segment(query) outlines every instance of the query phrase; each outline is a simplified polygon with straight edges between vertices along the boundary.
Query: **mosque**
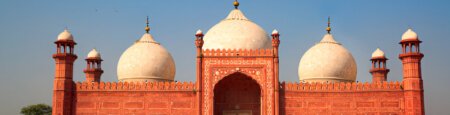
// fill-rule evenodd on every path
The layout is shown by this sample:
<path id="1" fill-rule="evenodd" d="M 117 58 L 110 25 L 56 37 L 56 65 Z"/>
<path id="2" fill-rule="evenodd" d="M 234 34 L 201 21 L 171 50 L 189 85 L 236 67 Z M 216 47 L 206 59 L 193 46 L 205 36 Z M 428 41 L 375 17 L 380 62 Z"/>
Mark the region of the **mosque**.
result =
<path id="1" fill-rule="evenodd" d="M 332 36 L 329 20 L 327 31 L 321 40 L 312 46 L 299 61 L 298 73 L 299 81 L 295 83 L 279 81 L 279 57 L 278 50 L 280 43 L 280 34 L 276 29 L 269 35 L 258 25 L 245 16 L 238 8 L 240 2 L 234 1 L 235 8 L 226 17 L 204 34 L 200 29 L 195 33 L 196 61 L 196 81 L 190 82 L 175 82 L 175 63 L 169 51 L 152 36 L 147 22 L 144 35 L 122 53 L 117 66 L 117 82 L 101 82 L 102 68 L 102 59 L 100 53 L 95 49 L 89 52 L 86 58 L 85 81 L 73 82 L 73 64 L 77 57 L 74 51 L 76 43 L 74 38 L 70 32 L 66 30 L 59 34 L 56 41 L 56 53 L 52 55 L 56 62 L 53 93 L 53 115 L 109 115 L 113 114 L 154 115 L 310 115 L 334 114 L 341 115 L 424 115 L 424 106 L 423 83 L 421 73 L 421 60 L 424 56 L 420 51 L 420 41 L 418 35 L 412 29 L 408 29 L 399 40 L 401 51 L 399 58 L 403 65 L 403 81 L 387 81 L 388 70 L 386 54 L 378 48 L 374 51 L 370 60 L 372 64 L 370 71 L 373 77 L 371 82 L 356 82 L 357 65 L 351 53 Z"/>

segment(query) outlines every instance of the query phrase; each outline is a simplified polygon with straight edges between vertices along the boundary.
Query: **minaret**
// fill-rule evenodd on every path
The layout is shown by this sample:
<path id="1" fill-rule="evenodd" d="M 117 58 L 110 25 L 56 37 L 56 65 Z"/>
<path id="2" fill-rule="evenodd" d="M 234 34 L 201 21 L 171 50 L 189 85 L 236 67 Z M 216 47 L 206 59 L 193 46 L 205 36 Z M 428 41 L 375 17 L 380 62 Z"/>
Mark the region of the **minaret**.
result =
<path id="1" fill-rule="evenodd" d="M 425 114 L 424 110 L 423 83 L 421 73 L 421 60 L 424 55 L 420 51 L 420 45 L 421 41 L 419 39 L 417 34 L 410 28 L 402 35 L 402 39 L 400 43 L 402 47 L 402 53 L 398 56 L 402 62 L 403 66 L 403 87 L 405 92 L 404 97 L 405 95 L 405 114 L 410 115 Z"/>
<path id="2" fill-rule="evenodd" d="M 373 77 L 372 82 L 382 82 L 387 80 L 387 75 L 390 70 L 386 68 L 386 61 L 389 60 L 385 57 L 385 53 L 381 50 L 378 47 L 372 54 L 371 60 L 372 64 L 372 66 L 370 72 L 371 73 Z"/>
<path id="3" fill-rule="evenodd" d="M 280 37 L 278 30 L 274 29 L 272 32 L 272 46 L 274 58 L 273 57 L 274 65 L 274 75 L 275 83 L 274 81 L 275 87 L 275 107 L 276 105 L 275 110 L 276 115 L 279 113 L 279 93 L 280 95 L 279 88 L 279 54 L 278 50 L 280 42 L 279 35 Z"/>
<path id="4" fill-rule="evenodd" d="M 203 60 L 202 52 L 202 48 L 204 43 L 203 38 L 204 35 L 202 31 L 200 30 L 198 30 L 195 35 L 196 37 L 195 41 L 196 49 L 196 54 L 197 52 L 196 59 L 197 63 L 196 64 L 196 73 L 197 79 L 196 77 L 197 82 L 196 86 L 197 92 L 197 96 L 196 94 L 198 101 L 197 100 L 198 108 L 198 112 L 200 112 L 196 114 L 201 115 L 202 105 L 202 90 L 203 92 L 202 85 L 202 81 L 203 83 L 202 77 L 203 73 L 202 72 L 202 58 Z"/>
<path id="5" fill-rule="evenodd" d="M 275 28 L 272 32 L 272 46 L 274 50 L 274 54 L 277 58 L 278 56 L 278 49 L 280 42 L 279 36 L 281 35 L 279 33 Z"/>
<path id="6" fill-rule="evenodd" d="M 84 72 L 86 75 L 86 82 L 99 82 L 100 80 L 101 75 L 103 72 L 102 68 L 101 67 L 101 63 L 103 60 L 101 58 L 100 54 L 96 49 L 92 49 L 88 54 L 87 58 L 85 59 L 87 63 L 87 67 L 85 68 Z"/>
<path id="7" fill-rule="evenodd" d="M 73 90 L 73 64 L 77 57 L 74 53 L 74 47 L 76 44 L 71 33 L 66 29 L 61 33 L 60 33 L 58 37 L 56 42 L 54 42 L 56 45 L 56 53 L 52 55 L 56 62 L 55 73 L 52 104 L 52 115 L 68 115 L 72 114 Z"/>

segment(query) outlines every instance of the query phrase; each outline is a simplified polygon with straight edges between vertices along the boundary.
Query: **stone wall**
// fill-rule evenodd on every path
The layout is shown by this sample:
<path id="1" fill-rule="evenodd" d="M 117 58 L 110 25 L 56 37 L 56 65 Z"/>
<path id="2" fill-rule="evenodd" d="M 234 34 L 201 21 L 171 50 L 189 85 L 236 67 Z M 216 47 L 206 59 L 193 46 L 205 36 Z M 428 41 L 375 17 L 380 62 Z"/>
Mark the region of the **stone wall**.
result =
<path id="1" fill-rule="evenodd" d="M 400 115 L 405 113 L 405 106 L 404 93 L 402 83 L 398 82 L 379 82 L 375 83 L 282 83 L 280 91 L 280 115 L 324 114 L 336 114 L 340 115 L 365 114 L 384 115 L 395 114 Z M 87 82 L 79 83 L 75 83 L 74 101 L 74 114 L 95 114 L 99 115 L 104 114 L 155 114 L 178 115 L 183 114 L 187 115 L 196 114 L 198 110 L 197 105 L 195 83 L 165 82 L 139 82 L 135 83 L 121 82 L 102 82 L 98 83 L 94 82 L 89 83 Z"/>
<path id="2" fill-rule="evenodd" d="M 404 114 L 405 105 L 404 96 L 401 82 L 388 82 L 366 83 L 341 83 L 283 83 L 281 84 L 280 101 L 280 114 L 285 115 L 319 114 L 353 115 L 357 114 L 370 115 L 399 115 Z"/>
<path id="3" fill-rule="evenodd" d="M 128 114 L 157 115 L 166 114 L 179 115 L 183 114 L 196 113 L 196 95 L 195 84 L 186 82 L 182 83 L 178 82 L 135 82 L 137 83 L 129 82 L 111 82 L 90 83 L 85 82 L 81 83 L 76 83 L 75 86 L 76 90 L 74 94 L 75 98 L 74 99 L 75 114 L 79 115 L 80 114 L 98 115 L 107 114 Z"/>

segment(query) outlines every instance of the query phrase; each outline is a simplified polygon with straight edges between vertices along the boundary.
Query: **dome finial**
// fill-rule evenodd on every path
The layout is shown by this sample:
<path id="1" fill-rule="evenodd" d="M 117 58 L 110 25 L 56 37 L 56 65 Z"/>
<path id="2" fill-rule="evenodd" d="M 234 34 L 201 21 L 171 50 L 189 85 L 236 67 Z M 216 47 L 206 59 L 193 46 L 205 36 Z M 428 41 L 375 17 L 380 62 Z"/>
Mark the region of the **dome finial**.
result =
<path id="1" fill-rule="evenodd" d="M 239 2 L 236 0 L 233 2 L 233 4 L 236 10 L 237 8 L 238 10 Z"/>
<path id="2" fill-rule="evenodd" d="M 408 25 L 408 29 L 411 30 L 413 29 L 411 25 Z"/>
<path id="3" fill-rule="evenodd" d="M 326 30 L 329 35 L 331 30 L 330 23 L 330 16 L 328 16 L 328 24 L 327 22 L 328 25 L 326 29 Z"/>
<path id="4" fill-rule="evenodd" d="M 150 28 L 149 25 L 149 20 L 148 15 L 146 21 L 146 25 L 145 29 L 146 33 L 149 33 Z"/>

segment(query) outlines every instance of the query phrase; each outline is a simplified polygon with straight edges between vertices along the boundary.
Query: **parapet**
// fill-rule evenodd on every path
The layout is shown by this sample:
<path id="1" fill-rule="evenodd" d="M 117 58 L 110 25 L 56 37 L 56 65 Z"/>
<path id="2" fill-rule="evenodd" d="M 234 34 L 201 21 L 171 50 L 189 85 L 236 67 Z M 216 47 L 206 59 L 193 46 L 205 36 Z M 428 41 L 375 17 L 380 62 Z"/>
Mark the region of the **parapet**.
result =
<path id="1" fill-rule="evenodd" d="M 202 55 L 205 57 L 242 57 L 262 57 L 260 56 L 267 57 L 273 57 L 273 49 L 237 49 L 239 50 L 233 49 L 205 49 L 204 51 L 203 49 Z"/>
<path id="2" fill-rule="evenodd" d="M 196 91 L 195 87 L 195 83 L 189 82 L 137 82 L 87 82 L 77 82 L 75 85 L 76 90 L 79 91 Z"/>
<path id="3" fill-rule="evenodd" d="M 314 92 L 347 92 L 368 91 L 402 91 L 403 89 L 403 85 L 402 83 L 397 81 L 393 82 L 393 81 L 389 82 L 385 81 L 383 82 L 375 82 L 371 83 L 367 82 L 364 83 L 360 82 L 339 82 L 319 83 L 284 83 L 284 81 L 281 85 L 281 89 L 285 91 L 293 91 Z"/>

